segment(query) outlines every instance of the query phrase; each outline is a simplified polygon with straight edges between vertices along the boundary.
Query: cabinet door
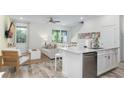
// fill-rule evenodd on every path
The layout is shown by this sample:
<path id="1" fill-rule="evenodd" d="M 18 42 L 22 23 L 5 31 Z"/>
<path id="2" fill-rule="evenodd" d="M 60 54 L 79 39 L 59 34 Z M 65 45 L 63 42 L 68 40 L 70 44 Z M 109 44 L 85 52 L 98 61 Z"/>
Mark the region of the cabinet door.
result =
<path id="1" fill-rule="evenodd" d="M 112 67 L 114 68 L 118 66 L 118 54 L 117 49 L 114 49 L 113 52 L 112 59 L 113 57 L 112 62 Z"/>
<path id="2" fill-rule="evenodd" d="M 103 55 L 104 59 L 104 74 L 107 70 L 108 71 L 110 65 L 110 61 L 108 60 L 109 56 L 108 52 L 107 52 Z"/>
<path id="3" fill-rule="evenodd" d="M 99 75 L 105 72 L 106 71 L 106 67 L 107 55 L 105 54 L 98 54 L 97 59 L 97 75 Z"/>
<path id="4" fill-rule="evenodd" d="M 104 66 L 103 62 L 104 64 L 103 60 L 103 56 L 100 54 L 98 54 L 97 57 L 97 75 L 99 75 L 103 73 L 103 64 Z"/>
<path id="5" fill-rule="evenodd" d="M 114 45 L 114 26 L 104 26 L 103 28 L 102 26 L 101 37 L 101 42 L 103 43 L 103 47 L 113 47 Z M 110 37 L 111 34 L 111 39 Z M 109 39 L 108 40 L 108 38 L 109 38 Z"/>
<path id="6" fill-rule="evenodd" d="M 107 55 L 108 61 L 105 62 L 107 62 L 106 65 L 107 66 L 106 70 L 108 71 L 116 67 L 117 67 L 118 64 L 117 59 L 117 54 L 116 49 L 110 49 L 112 50 L 108 50 L 108 57 Z"/>
<path id="7" fill-rule="evenodd" d="M 101 33 L 101 42 L 103 43 L 103 47 L 115 47 L 113 46 L 119 47 L 120 45 L 120 41 L 119 43 L 120 37 L 119 39 L 120 35 L 119 37 L 120 33 L 119 35 L 119 30 L 118 26 L 117 26 L 113 24 L 114 25 L 110 25 L 102 26 Z M 111 35 L 111 39 L 110 37 Z M 108 38 L 109 38 L 109 39 L 108 40 Z"/>
<path id="8" fill-rule="evenodd" d="M 97 75 L 103 74 L 103 73 L 107 72 L 110 66 L 110 61 L 108 60 L 109 52 L 108 50 L 104 51 L 99 51 L 97 54 L 97 73 L 98 71 Z"/>
<path id="9" fill-rule="evenodd" d="M 110 71 L 108 70 L 112 69 L 113 65 L 113 53 L 108 53 L 106 60 L 106 71 Z"/>

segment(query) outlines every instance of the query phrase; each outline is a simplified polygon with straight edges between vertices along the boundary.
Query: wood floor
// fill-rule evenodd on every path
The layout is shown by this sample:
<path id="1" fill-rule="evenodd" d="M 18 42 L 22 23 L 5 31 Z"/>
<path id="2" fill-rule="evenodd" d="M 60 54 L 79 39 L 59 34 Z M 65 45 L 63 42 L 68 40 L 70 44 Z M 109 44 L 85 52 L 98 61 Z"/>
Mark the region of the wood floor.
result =
<path id="1" fill-rule="evenodd" d="M 0 68 L 0 72 L 5 71 L 5 73 L 3 77 L 4 78 L 65 78 L 62 74 L 62 66 L 61 62 L 59 63 L 58 64 L 57 71 L 54 70 L 54 60 L 51 60 L 47 58 L 47 57 L 43 55 L 42 57 L 43 58 L 38 60 L 32 61 L 32 62 L 31 66 L 27 65 L 24 65 L 20 67 L 20 70 L 18 75 L 15 74 L 15 69 L 11 67 L 4 67 Z M 109 72 L 105 73 L 105 74 L 100 76 L 99 78 L 124 78 L 124 63 L 120 63 L 119 67 Z"/>

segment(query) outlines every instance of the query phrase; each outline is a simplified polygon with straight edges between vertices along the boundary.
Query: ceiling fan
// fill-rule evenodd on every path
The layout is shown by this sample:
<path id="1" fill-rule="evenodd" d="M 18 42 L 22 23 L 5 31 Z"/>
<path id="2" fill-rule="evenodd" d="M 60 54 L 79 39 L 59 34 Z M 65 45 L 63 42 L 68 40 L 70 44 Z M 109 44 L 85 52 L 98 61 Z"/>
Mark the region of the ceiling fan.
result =
<path id="1" fill-rule="evenodd" d="M 49 22 L 54 23 L 59 23 L 61 21 L 55 20 L 51 17 L 50 16 Z"/>
<path id="2" fill-rule="evenodd" d="M 84 24 L 84 21 L 80 21 L 81 24 Z"/>

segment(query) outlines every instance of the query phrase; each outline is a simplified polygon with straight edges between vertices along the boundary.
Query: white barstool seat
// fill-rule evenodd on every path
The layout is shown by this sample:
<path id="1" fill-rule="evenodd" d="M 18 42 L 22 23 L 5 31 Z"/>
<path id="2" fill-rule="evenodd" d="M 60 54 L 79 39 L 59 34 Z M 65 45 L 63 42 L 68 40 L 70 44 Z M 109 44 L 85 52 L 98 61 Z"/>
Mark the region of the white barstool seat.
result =
<path id="1" fill-rule="evenodd" d="M 58 57 L 58 61 L 61 62 L 62 61 L 61 58 L 63 57 L 62 53 L 56 53 L 55 56 L 55 72 L 57 68 L 57 59 Z"/>

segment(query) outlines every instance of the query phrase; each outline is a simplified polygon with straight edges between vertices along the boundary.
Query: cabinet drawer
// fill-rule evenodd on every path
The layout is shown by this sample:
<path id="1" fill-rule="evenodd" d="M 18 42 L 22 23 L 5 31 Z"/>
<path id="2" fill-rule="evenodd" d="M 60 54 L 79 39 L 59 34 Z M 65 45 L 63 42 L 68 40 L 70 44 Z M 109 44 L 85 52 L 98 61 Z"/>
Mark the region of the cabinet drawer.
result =
<path id="1" fill-rule="evenodd" d="M 117 53 L 117 49 L 106 49 L 108 50 L 98 51 L 97 53 L 98 55 L 105 54 L 110 54 Z"/>
<path id="2" fill-rule="evenodd" d="M 105 51 L 99 51 L 98 50 L 97 55 L 103 55 L 108 54 L 108 51 L 104 50 Z"/>

